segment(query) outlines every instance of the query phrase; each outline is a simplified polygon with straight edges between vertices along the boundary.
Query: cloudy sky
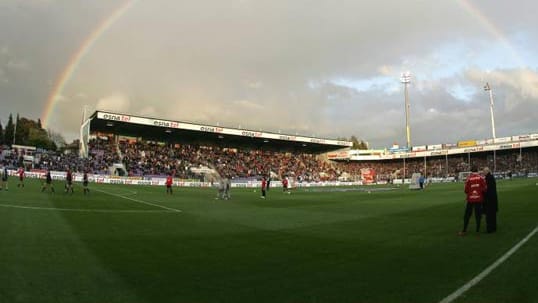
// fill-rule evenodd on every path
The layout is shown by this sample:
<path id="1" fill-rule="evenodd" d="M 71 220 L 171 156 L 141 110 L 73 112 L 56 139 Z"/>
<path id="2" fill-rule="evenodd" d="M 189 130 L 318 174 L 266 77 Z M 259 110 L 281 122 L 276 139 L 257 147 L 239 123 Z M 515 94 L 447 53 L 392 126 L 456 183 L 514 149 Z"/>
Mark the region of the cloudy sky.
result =
<path id="1" fill-rule="evenodd" d="M 35 119 L 44 117 L 48 100 L 67 68 L 72 72 L 52 98 L 55 105 L 46 126 L 63 134 L 69 140 L 77 136 L 84 106 L 90 110 L 105 109 L 137 115 L 145 115 L 169 119 L 334 138 L 354 135 L 370 143 L 372 147 L 386 147 L 395 142 L 405 145 L 404 91 L 399 79 L 402 72 L 410 71 L 413 78 L 409 87 L 411 136 L 413 145 L 442 143 L 491 137 L 489 97 L 482 87 L 488 81 L 493 89 L 497 137 L 538 132 L 538 5 L 537 1 L 468 0 L 408 1 L 322 0 L 137 0 L 0 0 L 0 120 L 5 127 L 10 112 Z"/>

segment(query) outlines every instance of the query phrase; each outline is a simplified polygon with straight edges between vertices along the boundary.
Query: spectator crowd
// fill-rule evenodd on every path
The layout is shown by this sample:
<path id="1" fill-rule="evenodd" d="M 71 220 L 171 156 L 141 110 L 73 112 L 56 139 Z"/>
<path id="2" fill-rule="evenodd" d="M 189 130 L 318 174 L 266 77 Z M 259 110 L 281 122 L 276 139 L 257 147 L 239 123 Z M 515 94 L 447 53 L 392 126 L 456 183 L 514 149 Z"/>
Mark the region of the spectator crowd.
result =
<path id="1" fill-rule="evenodd" d="M 170 173 L 177 178 L 187 179 L 198 178 L 193 169 L 203 167 L 217 171 L 219 175 L 231 178 L 260 178 L 265 175 L 280 178 L 284 176 L 292 177 L 299 181 L 315 181 L 360 180 L 361 169 L 369 168 L 375 170 L 378 181 L 389 181 L 393 179 L 410 178 L 413 173 L 419 172 L 428 177 L 457 177 L 459 172 L 469 171 L 471 164 L 480 167 L 488 166 L 498 172 L 531 173 L 538 173 L 538 148 L 530 148 L 498 151 L 494 154 L 490 152 L 463 154 L 422 158 L 399 159 L 377 161 L 329 161 L 323 155 L 289 151 L 265 150 L 242 147 L 233 148 L 216 146 L 191 144 L 169 144 L 147 141 L 115 141 L 110 139 L 98 138 L 90 140 L 88 158 L 80 158 L 77 150 L 67 150 L 61 153 L 43 151 L 33 152 L 34 162 L 25 162 L 24 151 L 11 150 L 4 146 L 0 151 L 0 161 L 9 167 L 32 166 L 29 168 L 63 171 L 70 169 L 76 172 L 88 171 L 94 174 L 113 174 L 111 166 L 121 164 L 129 176 L 149 177 L 154 176 L 164 176 Z"/>

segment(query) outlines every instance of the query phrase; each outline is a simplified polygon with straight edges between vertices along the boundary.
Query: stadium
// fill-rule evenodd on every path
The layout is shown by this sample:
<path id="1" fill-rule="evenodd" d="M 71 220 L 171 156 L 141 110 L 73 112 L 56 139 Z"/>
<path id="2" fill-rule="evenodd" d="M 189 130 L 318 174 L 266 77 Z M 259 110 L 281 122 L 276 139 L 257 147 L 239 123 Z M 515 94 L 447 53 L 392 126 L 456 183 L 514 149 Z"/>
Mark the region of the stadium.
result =
<path id="1" fill-rule="evenodd" d="M 12 180 L 17 179 L 19 166 L 26 167 L 24 188 L 14 187 L 15 181 L 0 196 L 1 223 L 4 231 L 2 249 L 2 301 L 81 302 L 204 302 L 260 300 L 266 302 L 451 302 L 455 296 L 458 302 L 532 300 L 536 294 L 531 285 L 535 279 L 536 238 L 529 239 L 535 231 L 535 196 L 538 167 L 538 134 L 533 134 L 413 147 L 409 149 L 359 150 L 351 148 L 352 142 L 345 141 L 187 123 L 97 110 L 81 124 L 79 147 L 60 155 L 17 144 L 3 151 L 2 156 Z M 457 238 L 464 197 L 462 183 L 472 165 L 494 167 L 503 208 L 497 235 L 479 234 Z M 64 193 L 62 188 L 68 168 L 74 172 L 75 193 Z M 494 271 L 462 296 L 460 286 L 469 288 L 476 274 L 495 267 Z M 40 190 L 47 171 L 51 173 L 56 193 Z M 231 187 L 225 200 L 218 191 L 222 179 L 230 179 Z M 271 180 L 266 199 L 260 199 L 260 187 L 264 176 Z M 496 266 L 500 258 L 510 257 L 521 240 L 529 241 L 503 265 Z M 90 194 L 82 193 L 83 172 L 89 172 Z M 167 175 L 173 175 L 173 195 L 167 195 L 164 190 Z M 417 191 L 417 177 L 426 176 L 426 189 Z M 285 178 L 290 184 L 287 192 L 281 187 Z"/>
<path id="2" fill-rule="evenodd" d="M 0 0 L 0 303 L 468 303 L 538 302 L 538 123 L 538 25 L 536 1 L 462 0 L 434 1 L 192 1 L 93 0 L 89 1 Z"/>

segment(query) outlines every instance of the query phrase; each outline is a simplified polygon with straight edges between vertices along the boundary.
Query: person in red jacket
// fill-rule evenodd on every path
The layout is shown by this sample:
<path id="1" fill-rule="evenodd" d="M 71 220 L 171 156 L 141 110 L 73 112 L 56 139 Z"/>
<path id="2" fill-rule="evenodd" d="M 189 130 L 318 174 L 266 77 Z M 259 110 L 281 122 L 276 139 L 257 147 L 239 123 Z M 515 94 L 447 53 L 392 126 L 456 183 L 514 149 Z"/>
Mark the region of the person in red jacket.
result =
<path id="1" fill-rule="evenodd" d="M 172 195 L 172 190 L 173 178 L 171 174 L 172 173 L 169 173 L 166 179 L 165 186 L 166 184 L 166 193 Z"/>
<path id="2" fill-rule="evenodd" d="M 469 221 L 474 209 L 475 218 L 476 222 L 476 232 L 480 232 L 480 224 L 482 212 L 482 208 L 485 194 L 487 187 L 485 179 L 479 174 L 476 166 L 471 167 L 471 173 L 468 177 L 465 183 L 465 190 L 467 203 L 464 215 L 464 223 L 463 230 L 458 234 L 461 236 L 465 235 Z"/>

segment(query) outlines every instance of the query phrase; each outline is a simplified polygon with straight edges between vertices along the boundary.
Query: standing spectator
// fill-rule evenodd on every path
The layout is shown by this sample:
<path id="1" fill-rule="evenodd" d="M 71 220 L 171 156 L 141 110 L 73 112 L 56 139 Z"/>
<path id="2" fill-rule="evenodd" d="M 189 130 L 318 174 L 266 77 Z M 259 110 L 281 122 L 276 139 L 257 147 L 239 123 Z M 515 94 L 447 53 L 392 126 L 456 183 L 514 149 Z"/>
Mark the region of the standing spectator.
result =
<path id="1" fill-rule="evenodd" d="M 484 167 L 483 171 L 485 175 L 485 179 L 487 186 L 487 190 L 485 194 L 484 205 L 484 209 L 486 217 L 486 222 L 487 228 L 486 226 L 487 233 L 492 233 L 496 231 L 496 216 L 498 209 L 498 200 L 496 186 L 496 182 L 494 177 L 491 173 L 488 167 Z"/>
<path id="2" fill-rule="evenodd" d="M 267 180 L 265 176 L 263 176 L 262 179 L 261 184 L 261 188 L 262 194 L 261 198 L 264 199 L 266 198 L 266 192 L 267 184 Z"/>
<path id="3" fill-rule="evenodd" d="M 484 179 L 479 173 L 478 175 L 478 170 L 476 166 L 471 167 L 471 173 L 468 177 L 465 183 L 465 190 L 467 203 L 464 215 L 464 225 L 462 231 L 458 234 L 463 237 L 466 233 L 469 220 L 472 214 L 474 209 L 475 218 L 476 222 L 476 232 L 480 232 L 480 226 L 482 207 L 484 199 L 484 195 L 487 189 L 486 181 Z"/>
<path id="4" fill-rule="evenodd" d="M 171 174 L 172 173 L 169 173 L 166 179 L 165 186 L 166 184 L 166 193 L 172 195 L 173 192 L 172 191 L 173 178 Z"/>

